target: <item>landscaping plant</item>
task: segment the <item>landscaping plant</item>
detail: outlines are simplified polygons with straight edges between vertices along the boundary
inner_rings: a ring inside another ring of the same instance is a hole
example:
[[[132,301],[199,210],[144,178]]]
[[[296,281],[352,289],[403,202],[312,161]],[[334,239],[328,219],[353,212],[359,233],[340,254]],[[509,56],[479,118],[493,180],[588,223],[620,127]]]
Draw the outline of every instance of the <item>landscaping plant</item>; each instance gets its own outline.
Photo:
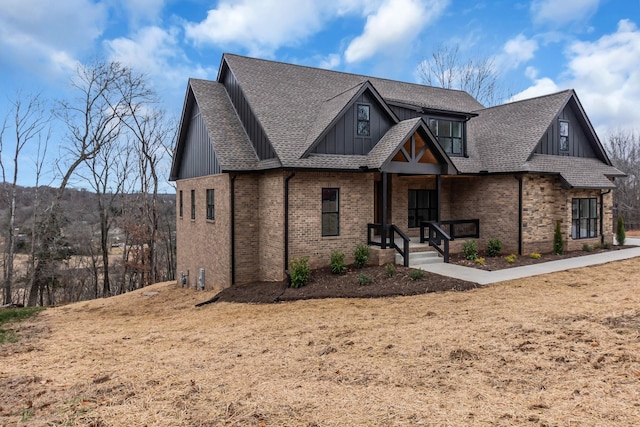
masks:
[[[298,288],[304,286],[308,281],[310,274],[310,269],[308,265],[308,257],[306,258],[293,258],[290,262],[290,267],[291,287]]]
[[[463,251],[464,255],[467,260],[474,260],[478,258],[478,254],[477,245],[475,240],[469,240],[464,242],[463,247]]]
[[[500,240],[496,238],[492,239],[490,239],[487,245],[486,252],[487,256],[490,257],[496,257],[500,255],[500,252],[502,248],[502,245]]]
[[[414,281],[423,279],[425,275],[425,272],[422,270],[418,269],[414,269],[409,271],[409,278]]]
[[[620,215],[617,220],[616,235],[616,239],[619,245],[624,245],[626,240],[626,233],[625,231],[623,218]]]
[[[369,276],[366,275],[362,273],[360,273],[358,277],[360,287],[361,286],[367,285],[371,283],[372,283],[373,279]]]
[[[556,224],[554,235],[553,253],[555,254],[562,255],[564,251],[564,243],[560,225],[560,221],[557,221]]]
[[[385,268],[385,271],[388,277],[391,277],[395,275],[396,270],[395,265],[391,263],[387,263],[384,268]]]
[[[340,250],[334,250],[331,254],[330,266],[332,273],[337,274],[342,274],[346,272],[347,268],[345,261],[345,257],[344,253]]]
[[[368,245],[362,244],[358,244],[354,251],[354,262],[355,266],[359,268],[363,268],[367,263],[369,259],[370,253],[370,249]]]
[[[504,258],[506,262],[511,264],[512,263],[517,259],[517,255],[513,254],[510,254]]]

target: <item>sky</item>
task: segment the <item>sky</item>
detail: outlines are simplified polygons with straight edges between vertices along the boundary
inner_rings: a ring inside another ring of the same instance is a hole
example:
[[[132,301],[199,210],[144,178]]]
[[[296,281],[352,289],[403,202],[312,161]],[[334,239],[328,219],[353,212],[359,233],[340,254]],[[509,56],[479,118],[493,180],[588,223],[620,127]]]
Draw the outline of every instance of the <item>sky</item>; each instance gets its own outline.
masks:
[[[215,80],[222,54],[226,52],[291,63],[419,83],[419,65],[440,46],[458,46],[461,58],[490,58],[509,101],[528,98],[574,88],[602,142],[612,131],[640,131],[640,0],[334,0],[185,0],[0,0],[0,119],[5,117],[17,93],[39,93],[48,100],[66,99],[72,96],[70,81],[78,65],[100,59],[117,61],[145,74],[169,114],[180,118],[188,77]],[[26,153],[19,180],[22,185],[33,185],[32,157],[35,152],[31,146]],[[54,123],[55,144],[64,144],[64,129]],[[55,156],[61,145],[50,147],[50,155]],[[4,144],[11,145],[8,132]]]

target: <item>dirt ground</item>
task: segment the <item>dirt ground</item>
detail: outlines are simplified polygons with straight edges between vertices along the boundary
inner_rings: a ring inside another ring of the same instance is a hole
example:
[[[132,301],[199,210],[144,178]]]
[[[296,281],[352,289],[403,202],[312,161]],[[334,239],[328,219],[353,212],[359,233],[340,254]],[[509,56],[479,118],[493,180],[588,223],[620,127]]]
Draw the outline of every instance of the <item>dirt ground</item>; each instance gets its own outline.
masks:
[[[214,291],[200,292],[165,283],[113,298],[84,302],[47,310],[30,321],[17,324],[20,342],[0,346],[0,425],[165,426],[548,426],[640,426],[640,259],[633,259],[609,264],[496,284],[464,291],[369,299],[356,298],[303,300],[276,304],[247,304],[220,302],[195,308],[195,304],[214,297]]]

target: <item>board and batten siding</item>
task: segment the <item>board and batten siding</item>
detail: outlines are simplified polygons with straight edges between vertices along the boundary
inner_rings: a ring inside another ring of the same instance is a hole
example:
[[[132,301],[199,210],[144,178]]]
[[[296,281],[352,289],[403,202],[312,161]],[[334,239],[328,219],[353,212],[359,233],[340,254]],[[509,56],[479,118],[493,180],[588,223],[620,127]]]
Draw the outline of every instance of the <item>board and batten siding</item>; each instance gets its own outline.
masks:
[[[313,151],[314,153],[321,154],[360,155],[366,155],[387,132],[393,123],[386,112],[379,106],[377,100],[367,92],[365,92],[357,98],[357,99],[337,121],[334,125],[319,142]],[[357,104],[365,104],[370,106],[370,137],[364,137],[357,135],[356,129],[357,117]]]
[[[568,156],[588,158],[597,158],[590,141],[582,126],[583,120],[578,119],[571,101],[565,107],[557,119],[553,121],[546,133],[544,134],[535,151],[536,154],[542,154]],[[566,120],[569,124],[569,142],[567,151],[560,151],[560,120]]]
[[[276,158],[275,152],[262,127],[256,118],[237,80],[229,68],[227,68],[222,77],[222,82],[225,87],[230,99],[258,157],[261,160]]]
[[[200,177],[220,173],[221,169],[217,156],[212,144],[198,105],[194,104],[190,120],[189,127],[185,143],[185,150],[182,159],[179,179]]]

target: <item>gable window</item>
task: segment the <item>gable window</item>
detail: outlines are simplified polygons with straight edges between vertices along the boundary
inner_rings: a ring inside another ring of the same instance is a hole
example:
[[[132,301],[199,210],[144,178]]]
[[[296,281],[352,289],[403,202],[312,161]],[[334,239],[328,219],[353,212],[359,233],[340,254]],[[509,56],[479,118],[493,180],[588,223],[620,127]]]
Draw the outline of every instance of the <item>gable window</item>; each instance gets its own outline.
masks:
[[[339,236],[339,188],[322,188],[322,236]]]
[[[183,216],[183,192],[181,189],[179,192],[179,217],[182,218]]]
[[[206,192],[206,219],[209,220],[213,220],[215,219],[214,212],[214,189],[207,189]]]
[[[559,134],[560,138],[559,143],[559,147],[560,151],[569,151],[569,122],[565,120],[560,120],[559,125]]]
[[[598,215],[597,198],[574,198],[572,201],[572,239],[580,239],[593,237],[597,236]]]
[[[431,130],[436,136],[440,144],[447,154],[457,156],[461,156],[464,154],[463,141],[463,123],[459,121],[455,121],[439,119],[429,119],[429,126]]]
[[[370,106],[365,104],[357,104],[357,136],[363,136],[370,137]]]
[[[437,192],[434,190],[409,190],[408,209],[408,227],[410,228],[419,227],[422,221],[433,221],[437,220]]]
[[[191,220],[195,220],[196,216],[195,203],[195,190],[191,190]]]

